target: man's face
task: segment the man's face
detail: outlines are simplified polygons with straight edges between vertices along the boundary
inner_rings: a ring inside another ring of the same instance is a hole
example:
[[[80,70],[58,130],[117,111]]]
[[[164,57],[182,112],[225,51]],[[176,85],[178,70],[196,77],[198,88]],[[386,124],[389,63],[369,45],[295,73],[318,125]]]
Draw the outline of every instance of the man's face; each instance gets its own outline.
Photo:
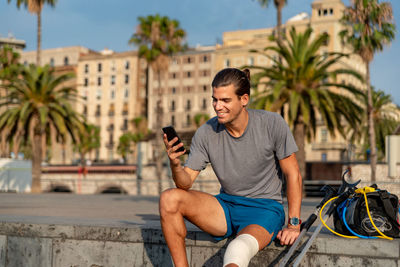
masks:
[[[212,97],[213,101],[213,107],[215,111],[218,118],[218,122],[222,124],[228,124],[234,122],[239,116],[244,109],[248,102],[249,98],[247,94],[243,95],[244,96],[238,97],[235,93],[235,89],[233,84],[227,86],[215,87],[213,89],[213,93]]]

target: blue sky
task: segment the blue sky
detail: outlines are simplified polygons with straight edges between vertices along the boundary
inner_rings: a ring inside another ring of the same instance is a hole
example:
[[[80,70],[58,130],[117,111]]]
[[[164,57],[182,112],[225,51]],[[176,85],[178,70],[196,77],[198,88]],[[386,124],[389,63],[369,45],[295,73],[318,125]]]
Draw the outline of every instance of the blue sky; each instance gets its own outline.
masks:
[[[179,20],[183,29],[187,31],[187,41],[190,46],[200,45],[212,45],[221,40],[223,31],[272,27],[276,24],[276,12],[272,5],[267,9],[261,8],[256,0],[203,0],[199,1],[187,0],[148,0],[144,1],[122,0],[59,0],[55,9],[47,7],[43,10],[42,21],[42,45],[43,49],[50,48],[80,45],[96,50],[101,50],[106,47],[116,51],[123,51],[135,49],[127,43],[137,25],[137,17],[158,13]],[[371,67],[371,79],[374,86],[392,95],[394,102],[400,106],[400,88],[399,84],[400,70],[399,66],[400,58],[400,36],[397,36],[396,40],[382,52],[377,54]],[[23,8],[17,9],[14,1],[8,5],[6,0],[0,0],[0,36],[7,36],[10,32],[18,39],[24,39],[27,43],[27,50],[36,50],[36,17],[30,14]],[[288,4],[283,10],[283,21],[301,12],[310,13],[312,0],[288,0]],[[399,23],[400,19],[400,1],[392,0],[395,21]],[[343,0],[344,4],[348,4],[348,0]]]

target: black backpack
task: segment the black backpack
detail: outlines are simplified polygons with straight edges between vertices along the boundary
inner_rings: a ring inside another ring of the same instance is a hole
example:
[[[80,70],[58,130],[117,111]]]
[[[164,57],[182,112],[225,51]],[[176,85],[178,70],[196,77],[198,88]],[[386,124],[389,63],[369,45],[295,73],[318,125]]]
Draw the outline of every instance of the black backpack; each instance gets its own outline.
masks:
[[[364,194],[360,193],[356,189],[355,193],[338,205],[336,210],[334,212],[334,227],[337,232],[346,235],[354,235],[363,238],[367,238],[380,236],[380,234],[372,224],[367,211]],[[391,237],[400,237],[400,226],[398,222],[399,206],[399,201],[397,196],[388,192],[385,190],[378,190],[376,184],[367,188],[372,190],[366,193],[370,215],[376,227],[385,235]]]

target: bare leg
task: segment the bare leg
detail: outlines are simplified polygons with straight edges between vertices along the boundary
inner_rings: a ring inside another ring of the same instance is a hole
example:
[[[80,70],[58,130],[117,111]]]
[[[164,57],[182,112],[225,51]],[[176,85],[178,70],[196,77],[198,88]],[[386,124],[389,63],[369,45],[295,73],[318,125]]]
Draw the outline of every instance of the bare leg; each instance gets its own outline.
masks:
[[[259,251],[266,247],[271,240],[273,235],[273,233],[270,234],[266,229],[258,225],[254,224],[247,226],[241,230],[238,234],[238,235],[245,234],[249,234],[256,238],[258,242],[259,246]],[[236,264],[231,263],[231,264],[226,265],[226,267],[238,267],[238,265]]]
[[[187,231],[184,221],[184,217],[204,231],[216,236],[221,236],[225,234],[227,230],[225,215],[223,209],[216,198],[209,194],[197,191],[190,190],[188,191],[180,189],[170,189],[163,192],[160,198],[160,203],[159,207],[160,211],[162,229],[173,260],[176,267],[188,266],[185,245],[185,239]]]

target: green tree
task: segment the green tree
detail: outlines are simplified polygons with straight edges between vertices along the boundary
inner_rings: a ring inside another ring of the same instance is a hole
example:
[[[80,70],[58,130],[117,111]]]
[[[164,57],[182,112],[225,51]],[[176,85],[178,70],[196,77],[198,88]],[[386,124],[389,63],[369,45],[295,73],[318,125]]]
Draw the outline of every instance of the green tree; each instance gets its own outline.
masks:
[[[7,140],[11,140],[19,132],[25,143],[29,139],[31,139],[32,149],[32,192],[40,192],[41,163],[43,157],[42,146],[45,135],[47,129],[55,130],[58,135],[65,136],[70,135],[75,142],[77,135],[77,131],[82,129],[81,117],[76,113],[71,105],[77,98],[76,91],[72,88],[63,86],[63,83],[73,77],[73,74],[64,74],[56,77],[53,70],[47,65],[43,67],[31,65],[22,69],[20,76],[13,80],[5,86],[8,91],[7,97],[0,99],[0,108],[5,106],[9,107],[0,114],[0,132],[7,131]]]
[[[36,15],[37,17],[37,49],[36,60],[36,64],[40,66],[41,64],[41,13],[44,6],[46,4],[52,7],[55,7],[57,0],[16,0],[16,4],[19,9],[23,4],[24,7],[28,9],[29,12]],[[7,0],[9,4],[13,0]]]
[[[400,111],[398,107],[392,102],[391,96],[386,94],[380,90],[377,91],[372,88],[373,113],[372,116],[373,118],[376,136],[375,143],[378,150],[377,155],[379,160],[384,159],[386,150],[385,141],[386,136],[393,134],[400,122],[397,117]],[[365,151],[370,148],[368,122],[368,115],[365,108],[362,113],[362,122],[361,127],[356,127],[358,128],[351,127],[352,135],[350,140],[354,143],[358,142],[362,144],[363,155],[365,155]],[[368,104],[368,98],[367,94],[363,94],[362,101],[366,107]]]
[[[81,131],[78,132],[78,138],[77,142],[74,146],[74,150],[78,152],[80,156],[80,163],[83,168],[86,166],[86,162],[85,158],[87,154],[96,149],[100,148],[100,127],[97,126],[86,122],[84,122]]]
[[[159,194],[161,194],[161,179],[163,164],[163,157],[164,153],[162,151],[163,147],[160,128],[161,129],[163,125],[163,110],[161,98],[162,96],[162,75],[167,73],[169,62],[169,57],[176,53],[184,50],[183,39],[185,38],[186,34],[184,30],[180,28],[179,22],[166,16],[156,15],[150,15],[146,17],[138,17],[139,23],[136,31],[128,42],[139,47],[138,52],[140,57],[145,59],[147,63],[146,74],[147,72],[146,85],[147,97],[149,96],[148,91],[148,81],[149,65],[157,76],[158,88],[156,95],[156,114],[155,125],[150,126],[155,130],[156,133],[155,140],[154,160],[156,164],[156,175],[159,180]]]
[[[196,126],[196,128],[200,128],[199,127],[210,119],[210,116],[207,114],[203,113],[199,113],[194,116],[194,122]]]
[[[273,0],[274,4],[275,7],[277,11],[277,24],[276,29],[278,42],[282,40],[282,29],[281,31],[282,23],[282,11],[283,7],[287,4],[287,0]],[[272,0],[258,0],[258,1],[262,7],[268,7],[270,3]]]
[[[371,166],[371,180],[375,182],[376,174],[376,166],[377,158],[375,142],[376,138],[375,128],[373,118],[374,111],[372,90],[370,80],[370,64],[373,59],[374,53],[378,51],[382,51],[385,44],[389,44],[395,37],[395,26],[393,22],[393,14],[391,4],[388,2],[379,3],[379,0],[352,0],[352,5],[346,8],[343,15],[342,22],[346,27],[340,34],[344,41],[352,47],[354,52],[359,55],[365,64],[366,72],[365,83],[366,81],[368,103],[367,105],[368,123]]]
[[[328,40],[329,36],[324,34],[311,39],[312,29],[308,28],[304,33],[297,33],[293,27],[290,32],[290,38],[286,44],[277,41],[275,46],[266,47],[263,54],[273,61],[272,67],[249,66],[259,71],[253,77],[253,82],[257,89],[253,98],[252,107],[274,111],[279,111],[286,103],[288,107],[287,115],[289,124],[293,130],[295,140],[299,148],[297,156],[302,177],[305,178],[305,154],[304,145],[306,136],[309,140],[316,134],[317,123],[324,123],[332,136],[338,130],[342,135],[346,135],[341,124],[343,119],[352,125],[357,125],[361,108],[353,102],[351,95],[361,94],[358,90],[350,86],[337,82],[337,75],[350,75],[362,79],[357,73],[351,70],[333,67],[346,55],[339,53],[329,53],[321,55],[319,48]],[[334,91],[340,89],[350,94],[349,97]],[[280,60],[271,55],[276,54],[282,59]]]
[[[22,66],[18,63],[20,57],[19,53],[15,52],[12,48],[7,46],[3,46],[0,50],[0,85],[9,83],[11,80],[17,76]],[[0,133],[0,157],[6,157],[10,155],[10,150],[9,152],[10,147],[7,142],[5,137],[5,133]],[[3,89],[2,91],[0,87],[0,97],[5,97],[8,91]],[[5,109],[8,107],[4,107],[1,109]]]

